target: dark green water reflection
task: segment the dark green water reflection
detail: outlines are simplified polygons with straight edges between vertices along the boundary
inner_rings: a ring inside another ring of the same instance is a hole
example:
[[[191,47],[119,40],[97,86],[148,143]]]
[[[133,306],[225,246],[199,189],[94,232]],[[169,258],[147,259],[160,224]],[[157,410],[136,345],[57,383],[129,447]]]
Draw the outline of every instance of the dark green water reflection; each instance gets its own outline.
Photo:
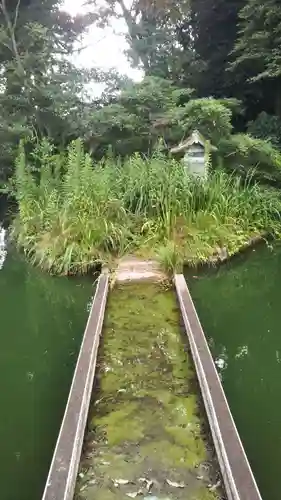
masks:
[[[197,278],[187,277],[194,301],[222,378],[227,397],[248,457],[264,500],[280,500],[281,440],[281,246],[277,245],[271,250],[265,247],[260,247],[222,267],[218,270],[204,275],[199,274]]]
[[[70,280],[63,278],[52,278],[31,267],[19,256],[9,252],[0,273],[0,332],[1,338],[0,361],[0,454],[1,500],[40,500],[43,490],[65,406],[75,364],[87,317],[87,308],[92,292],[91,281]]]

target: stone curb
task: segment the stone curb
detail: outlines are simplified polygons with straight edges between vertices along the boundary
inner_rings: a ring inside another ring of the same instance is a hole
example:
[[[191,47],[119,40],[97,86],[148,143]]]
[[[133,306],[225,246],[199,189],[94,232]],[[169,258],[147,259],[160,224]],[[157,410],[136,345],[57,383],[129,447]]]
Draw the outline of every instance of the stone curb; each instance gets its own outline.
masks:
[[[102,328],[108,291],[108,286],[109,280],[108,275],[102,274],[99,278],[94,298],[85,331],[76,366],[65,412],[55,449],[47,481],[43,495],[42,500],[72,500],[74,493],[84,437],[92,391],[100,336]]]
[[[254,477],[237,430],[210,351],[194,305],[187,286],[184,276],[181,274],[176,274],[174,279],[179,303],[197,375],[213,439],[228,500],[262,500]]]

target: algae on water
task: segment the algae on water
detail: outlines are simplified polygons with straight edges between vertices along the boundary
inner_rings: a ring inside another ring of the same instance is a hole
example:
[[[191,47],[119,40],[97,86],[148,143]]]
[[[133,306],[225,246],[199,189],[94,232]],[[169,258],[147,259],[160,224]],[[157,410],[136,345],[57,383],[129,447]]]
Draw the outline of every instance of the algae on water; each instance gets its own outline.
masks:
[[[77,484],[76,500],[114,500],[137,497],[161,500],[214,500],[218,496],[208,488],[212,482],[210,467],[210,455],[203,435],[198,406],[198,395],[195,389],[193,368],[189,354],[185,351],[181,335],[179,313],[174,292],[157,284],[138,283],[118,285],[110,294],[102,337],[97,378],[97,387],[94,391],[84,455]],[[176,487],[171,485],[179,484],[184,487]]]

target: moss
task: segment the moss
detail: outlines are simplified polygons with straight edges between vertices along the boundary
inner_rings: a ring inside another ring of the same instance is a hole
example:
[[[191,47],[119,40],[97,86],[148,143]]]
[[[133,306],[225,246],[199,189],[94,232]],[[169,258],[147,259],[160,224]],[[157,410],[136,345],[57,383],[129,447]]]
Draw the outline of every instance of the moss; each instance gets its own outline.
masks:
[[[187,424],[195,429],[195,426],[197,426],[198,434],[200,433],[200,423],[197,412],[197,397],[193,394],[189,394],[188,397],[184,397],[180,396],[174,397],[172,401],[174,403],[169,408],[172,417],[177,426],[179,426]]]
[[[137,418],[132,415],[137,410],[137,404],[133,403],[124,403],[120,409],[111,412],[106,416],[99,418],[93,418],[91,425],[100,426],[104,429],[108,443],[111,446],[128,441],[139,441],[143,436],[143,430],[141,425]]]
[[[197,493],[193,496],[192,496],[191,500],[218,500],[219,497],[218,497],[217,493],[211,491],[206,487],[201,487]]]
[[[147,395],[154,398],[161,404],[167,407],[171,402],[173,398],[173,395],[171,391],[167,390],[156,390],[156,389],[148,392]]]
[[[103,345],[99,354],[99,393],[92,409],[91,429],[94,437],[92,457],[88,461],[96,481],[89,491],[97,490],[97,498],[106,498],[105,492],[112,489],[112,480],[122,478],[134,482],[135,490],[140,477],[154,478],[157,485],[151,493],[161,498],[185,500],[193,495],[195,500],[201,500],[200,496],[196,497],[200,485],[196,479],[197,472],[195,468],[208,459],[205,442],[202,437],[200,421],[198,417],[198,396],[194,391],[192,363],[184,348],[179,327],[180,319],[174,291],[158,284],[134,284],[118,285],[110,294],[103,332]],[[176,480],[189,484],[184,490],[170,491],[166,479],[172,473]],[[114,498],[125,498],[128,491],[125,486],[113,490]],[[117,496],[123,490],[123,497]]]
[[[102,455],[102,459],[97,460],[96,465],[98,466],[99,470],[103,472],[103,477],[110,477],[112,480],[120,478],[125,478],[128,480],[133,481],[138,473],[139,472],[140,458],[138,455],[136,455],[128,460],[128,455],[114,452],[107,452]]]
[[[165,428],[168,433],[173,439],[175,443],[185,448],[189,463],[194,467],[198,465],[206,459],[206,453],[205,444],[200,436],[198,436],[198,432],[193,432],[188,425],[184,427],[179,427],[173,426]]]
[[[113,391],[117,392],[119,390],[120,386],[120,382],[116,376],[115,373],[111,372],[107,372],[109,373],[104,373],[102,378],[101,381],[101,390],[106,393],[107,392]]]
[[[155,464],[156,463],[162,463],[166,469],[173,469],[178,467],[183,468],[190,468],[194,467],[193,456],[190,461],[190,459],[183,446],[177,445],[168,440],[162,440],[154,441],[148,443],[141,447],[140,452],[141,456],[145,457],[149,456],[151,461]]]
[[[82,493],[81,498],[83,498],[89,500],[119,500],[117,499],[122,500],[125,498],[124,497],[121,492],[110,491],[110,490],[102,488],[103,489],[98,490],[95,488],[91,487],[87,489]]]
[[[112,426],[118,425],[127,418],[136,410],[137,406],[135,403],[131,402],[132,403],[128,403],[115,411],[110,412],[109,414],[104,416],[105,417],[97,418],[95,415],[92,420],[92,426],[100,425],[109,426],[114,425]]]

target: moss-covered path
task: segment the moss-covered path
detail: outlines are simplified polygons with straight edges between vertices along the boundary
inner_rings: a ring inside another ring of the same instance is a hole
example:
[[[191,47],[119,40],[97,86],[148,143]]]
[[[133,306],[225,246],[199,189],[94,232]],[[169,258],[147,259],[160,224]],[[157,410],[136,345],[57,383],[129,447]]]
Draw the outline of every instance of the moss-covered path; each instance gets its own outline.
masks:
[[[110,294],[99,357],[99,364],[89,422],[76,490],[76,500],[124,500],[128,498],[141,498],[147,500],[213,500],[217,498],[217,491],[214,485],[217,481],[216,472],[210,463],[211,455],[202,427],[203,416],[199,411],[198,391],[194,379],[193,367],[189,355],[185,350],[179,327],[180,322],[179,313],[174,292],[158,284],[140,283],[117,285]]]

